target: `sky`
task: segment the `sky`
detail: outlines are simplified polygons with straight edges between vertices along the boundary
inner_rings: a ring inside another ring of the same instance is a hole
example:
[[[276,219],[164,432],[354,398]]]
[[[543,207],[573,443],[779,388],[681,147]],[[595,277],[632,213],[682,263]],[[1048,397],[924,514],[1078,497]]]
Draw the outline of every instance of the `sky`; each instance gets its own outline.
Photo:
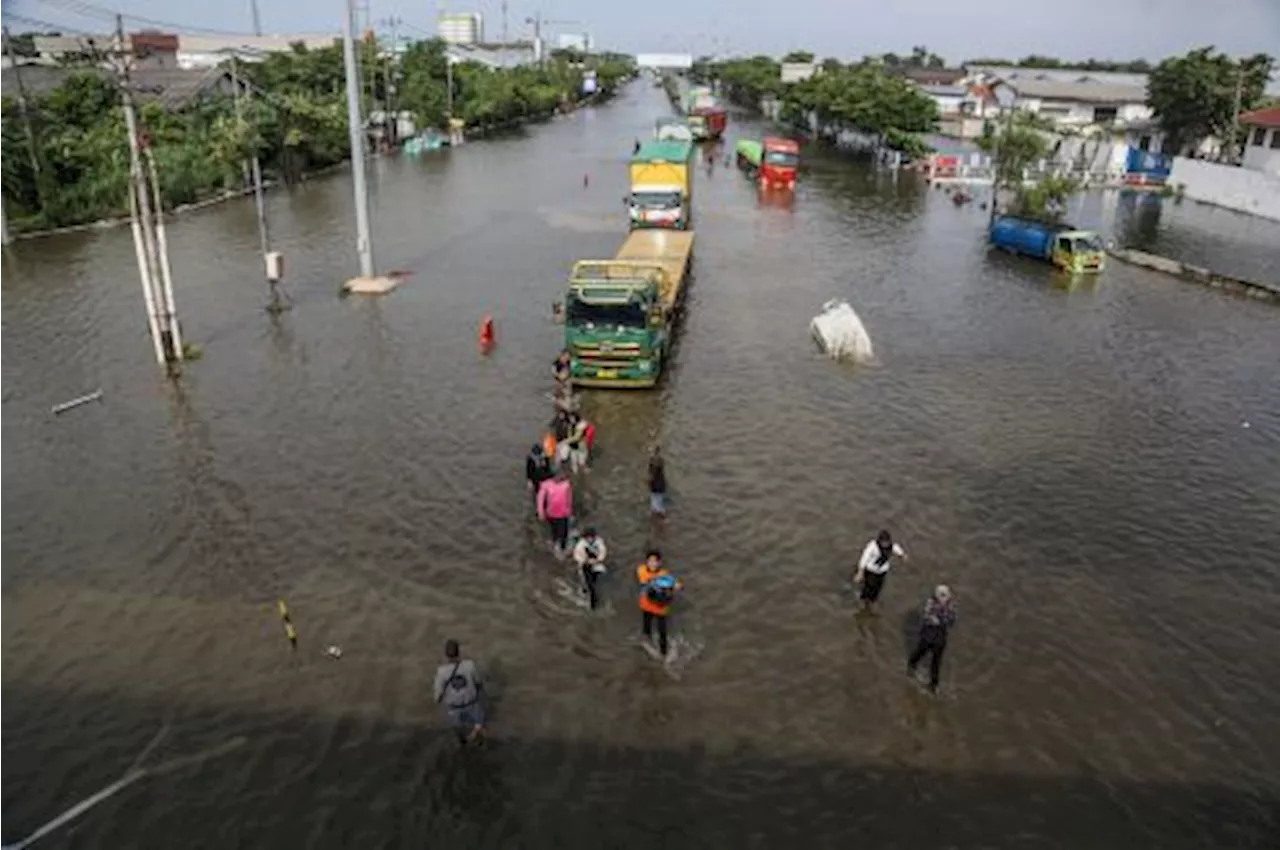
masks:
[[[1265,51],[1280,55],[1280,0],[1011,0],[687,0],[644,0],[638,4],[613,0],[510,0],[508,16],[511,37],[530,34],[524,21],[540,10],[544,20],[567,22],[544,25],[544,37],[563,32],[590,32],[598,47],[626,52],[776,54],[799,48],[845,60],[888,51],[908,53],[913,45],[922,45],[954,62],[980,56],[1019,57],[1034,53],[1065,58],[1157,59],[1209,44],[1237,56]],[[2,0],[6,23],[17,33],[32,28],[10,14],[98,33],[110,28],[109,10],[187,27],[252,32],[251,0]],[[404,20],[406,35],[431,33],[439,10],[483,13],[487,38],[497,40],[501,33],[501,0],[355,0],[368,3],[373,22],[394,16]],[[344,0],[257,0],[265,34],[338,32]],[[140,28],[143,24],[126,19],[126,27]]]

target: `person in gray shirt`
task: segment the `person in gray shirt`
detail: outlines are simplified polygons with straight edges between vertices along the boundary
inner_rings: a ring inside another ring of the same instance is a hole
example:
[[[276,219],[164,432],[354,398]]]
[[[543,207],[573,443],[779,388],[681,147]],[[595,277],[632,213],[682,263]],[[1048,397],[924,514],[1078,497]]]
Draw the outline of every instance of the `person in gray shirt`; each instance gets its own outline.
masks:
[[[485,715],[481,702],[483,684],[475,664],[472,660],[461,658],[459,643],[452,638],[445,642],[446,662],[438,667],[435,675],[433,691],[436,703],[443,706],[459,740],[460,744],[464,745],[479,738],[484,732]]]

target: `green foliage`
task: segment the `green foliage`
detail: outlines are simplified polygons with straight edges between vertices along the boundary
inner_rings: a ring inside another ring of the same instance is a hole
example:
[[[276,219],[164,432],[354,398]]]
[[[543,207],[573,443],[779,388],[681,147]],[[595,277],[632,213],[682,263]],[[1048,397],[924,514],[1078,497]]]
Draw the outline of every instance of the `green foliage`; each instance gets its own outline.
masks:
[[[815,115],[820,125],[837,129],[848,129],[881,136],[889,145],[908,152],[921,152],[926,148],[916,135],[933,130],[938,119],[936,103],[906,79],[890,74],[882,63],[875,62],[844,66],[835,60],[824,60],[821,72],[802,82],[784,86],[780,79],[780,65],[768,57],[759,56],[749,59],[726,62],[707,69],[721,83],[730,99],[755,108],[766,95],[780,98],[784,119],[804,125],[810,114]],[[929,61],[927,51],[919,61]]]
[[[1025,180],[1029,170],[1049,154],[1049,139],[1038,116],[1025,112],[1015,112],[1000,128],[988,123],[978,141],[980,149],[992,156],[995,167],[995,189],[1013,189],[1014,195],[1010,208],[1013,213],[1031,218],[1054,221],[1061,217],[1067,200],[1079,187],[1075,181],[1066,177],[1050,175],[1030,183]]]
[[[793,51],[785,55],[781,61],[784,63],[800,63],[805,64],[814,62],[815,55],[810,51]]]
[[[299,44],[290,52],[270,55],[261,63],[241,63],[237,73],[253,86],[254,96],[241,101],[239,115],[231,98],[215,94],[175,112],[153,102],[139,106],[139,120],[152,144],[166,209],[243,187],[245,160],[257,153],[266,177],[294,181],[307,173],[342,162],[350,156],[343,57],[338,45],[310,51]],[[29,138],[15,104],[6,98],[3,105],[3,197],[10,223],[18,231],[86,223],[127,213],[129,154],[118,89],[101,75],[88,71],[69,76],[58,89],[28,100],[39,174],[28,156]],[[579,96],[584,70],[596,71],[599,96],[607,97],[635,73],[630,57],[604,54],[560,58],[540,66],[495,71],[469,62],[454,67],[454,113],[471,125],[491,125],[546,114]],[[434,40],[411,44],[392,76],[396,81],[395,108],[411,110],[420,126],[443,126],[448,116],[447,68],[443,43]],[[364,79],[373,84],[374,109],[385,104],[386,67],[363,43],[358,51]]]
[[[1165,150],[1180,151],[1210,135],[1226,140],[1230,138],[1235,123],[1237,104],[1242,112],[1261,104],[1274,61],[1270,55],[1258,54],[1237,62],[1224,53],[1214,53],[1212,46],[1190,51],[1186,56],[1166,58],[1150,73],[1147,100],[1167,137]]]

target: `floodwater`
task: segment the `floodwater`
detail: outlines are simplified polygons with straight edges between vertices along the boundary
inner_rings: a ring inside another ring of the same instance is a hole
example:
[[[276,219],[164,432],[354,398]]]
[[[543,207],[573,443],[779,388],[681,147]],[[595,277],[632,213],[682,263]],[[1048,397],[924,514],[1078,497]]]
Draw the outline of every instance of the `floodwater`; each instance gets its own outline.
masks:
[[[608,106],[436,157],[377,162],[375,212],[380,266],[413,272],[386,300],[339,299],[337,285],[355,269],[348,176],[339,174],[269,198],[274,238],[286,254],[293,309],[274,321],[265,312],[252,203],[229,204],[176,219],[169,236],[185,333],[205,351],[173,385],[151,363],[129,232],[119,229],[19,244],[3,269],[3,840],[13,842],[123,775],[162,728],[168,731],[140,763],[159,768],[38,843],[40,847],[852,847],[1268,847],[1280,826],[1280,567],[1280,311],[1119,264],[1073,287],[1046,267],[985,250],[980,209],[955,210],[942,193],[816,154],[793,206],[758,207],[750,186],[721,164],[698,187],[696,274],[674,367],[657,393],[593,393],[586,405],[601,427],[597,465],[579,489],[582,516],[599,526],[615,555],[605,591],[612,615],[565,614],[554,593],[558,566],[528,518],[521,459],[549,415],[550,364],[560,339],[550,308],[574,258],[609,256],[623,237],[624,159],[666,104],[646,82]],[[687,585],[674,628],[706,646],[675,681],[630,643],[639,626],[630,571],[652,538]],[[485,751],[458,754],[428,696],[441,641],[455,636],[492,678],[494,739]],[[936,582],[952,585],[961,611],[937,701],[902,673],[914,610]],[[830,297],[848,297],[874,338],[878,362],[854,369],[817,356],[806,324]],[[880,616],[856,617],[848,579],[860,546],[884,525],[912,556],[890,576]],[[643,459],[659,440],[668,458],[673,516],[660,531],[648,521]],[[497,317],[498,349],[479,356],[475,327],[486,311]],[[104,400],[53,418],[50,405],[101,387]],[[286,598],[302,639],[291,654],[274,606]]]

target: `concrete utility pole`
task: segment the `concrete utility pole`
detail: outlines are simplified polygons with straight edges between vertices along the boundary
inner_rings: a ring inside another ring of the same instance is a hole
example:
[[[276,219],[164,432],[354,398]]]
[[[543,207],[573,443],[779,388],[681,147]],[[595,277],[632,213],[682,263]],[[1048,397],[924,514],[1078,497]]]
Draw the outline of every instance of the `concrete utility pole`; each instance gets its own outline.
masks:
[[[3,29],[3,39],[6,52],[13,70],[20,116],[25,130],[29,163],[34,175],[37,198],[41,198],[41,167],[34,133],[30,117],[24,84],[23,84],[21,68],[13,51],[11,34],[7,25]]]
[[[351,152],[351,163],[354,191],[358,252],[361,278],[374,278],[374,258],[370,232],[364,144],[364,128],[361,110],[361,95],[353,32],[355,12],[353,0],[345,0],[343,23],[343,49],[346,72],[346,81]]]
[[[1238,62],[1236,66],[1236,78],[1232,124],[1230,138],[1229,155],[1233,162],[1239,162],[1242,157],[1237,154],[1237,146],[1239,127],[1239,116],[1242,108],[1243,72],[1242,62]]]
[[[260,161],[256,149],[245,166],[245,170],[251,175],[258,224],[260,247],[264,265],[264,269],[271,294],[271,303],[267,309],[274,311],[282,309],[278,286],[281,269],[280,259],[273,257],[270,247],[269,227],[265,209],[265,202]],[[230,69],[233,87],[233,99],[238,126],[243,131],[245,124],[241,107],[241,90],[237,57],[233,54],[230,61]]]
[[[261,37],[262,33],[261,21],[258,4],[257,0],[250,0],[251,11],[252,17],[254,34]]]
[[[121,85],[121,96],[130,149],[130,198],[131,226],[148,315],[148,321],[157,362],[172,369],[183,360],[183,348],[176,314],[158,182],[153,157],[140,135],[129,79],[129,58],[125,43],[122,16],[118,15],[112,60]]]

